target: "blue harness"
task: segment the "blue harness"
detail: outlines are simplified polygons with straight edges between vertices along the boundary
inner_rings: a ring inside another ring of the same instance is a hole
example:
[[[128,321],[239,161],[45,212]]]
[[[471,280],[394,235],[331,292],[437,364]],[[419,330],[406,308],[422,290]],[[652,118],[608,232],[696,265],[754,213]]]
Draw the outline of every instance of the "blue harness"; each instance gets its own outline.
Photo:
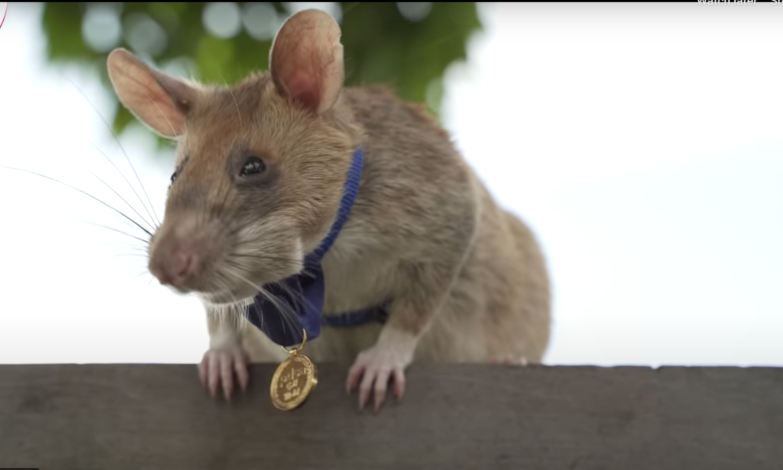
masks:
[[[305,257],[303,271],[281,281],[264,286],[266,296],[260,292],[254,297],[254,301],[247,309],[249,321],[263,332],[274,342],[282,346],[289,347],[301,344],[303,340],[302,330],[306,331],[307,341],[319,337],[321,326],[344,328],[359,326],[375,321],[384,323],[387,319],[386,303],[378,307],[335,315],[322,315],[325,293],[324,275],[321,263],[323,258],[338,236],[350,213],[357,195],[363,167],[363,151],[361,146],[354,154],[348,174],[336,220],[327,236],[316,249]],[[285,312],[280,311],[278,304],[285,305]]]

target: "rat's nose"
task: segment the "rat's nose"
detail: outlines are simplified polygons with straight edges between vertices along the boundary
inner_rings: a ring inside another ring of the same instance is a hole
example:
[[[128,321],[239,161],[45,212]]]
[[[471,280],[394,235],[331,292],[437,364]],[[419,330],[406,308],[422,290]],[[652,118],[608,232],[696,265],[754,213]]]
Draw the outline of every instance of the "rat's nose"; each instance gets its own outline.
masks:
[[[191,252],[186,252],[181,250],[173,256],[169,268],[171,281],[169,282],[176,287],[182,288],[193,275],[195,270],[195,255]]]
[[[195,252],[182,246],[167,250],[158,250],[157,256],[151,258],[149,267],[150,271],[159,281],[163,285],[171,285],[178,288],[185,288],[196,272],[197,268],[197,256]]]

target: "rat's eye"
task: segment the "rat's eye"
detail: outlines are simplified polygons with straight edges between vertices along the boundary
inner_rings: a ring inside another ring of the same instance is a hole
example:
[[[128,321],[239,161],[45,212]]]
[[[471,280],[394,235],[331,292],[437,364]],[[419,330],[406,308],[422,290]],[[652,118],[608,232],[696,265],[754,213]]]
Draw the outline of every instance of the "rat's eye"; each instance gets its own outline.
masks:
[[[168,190],[170,190],[178,175],[177,176],[177,172],[174,172],[171,176],[170,180],[170,184],[169,185]]]
[[[253,156],[249,156],[246,160],[242,167],[240,172],[240,176],[247,176],[260,174],[264,172],[266,168],[265,164],[260,158]]]

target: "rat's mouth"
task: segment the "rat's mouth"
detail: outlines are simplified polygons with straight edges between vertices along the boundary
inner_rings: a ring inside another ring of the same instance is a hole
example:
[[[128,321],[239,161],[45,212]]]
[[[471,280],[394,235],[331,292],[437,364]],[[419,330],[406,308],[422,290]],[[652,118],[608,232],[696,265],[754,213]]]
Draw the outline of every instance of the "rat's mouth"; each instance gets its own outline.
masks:
[[[247,291],[241,293],[230,291],[221,291],[217,292],[208,292],[198,293],[199,297],[206,302],[213,305],[233,305],[239,303],[246,303],[252,300],[255,294],[255,292],[248,293]]]
[[[202,231],[181,234],[170,229],[168,238],[160,238],[150,253],[148,269],[163,285],[182,295],[194,294],[205,303],[215,305],[234,305],[255,297],[271,283],[279,282],[299,272],[302,268],[301,241],[296,237],[291,237],[288,229],[285,234],[277,232],[288,225],[278,222],[265,221],[264,224],[272,224],[270,228],[265,225],[254,225],[239,231],[232,239],[221,239],[225,231],[220,231],[211,224],[206,227],[214,233]],[[190,219],[171,226],[181,229]]]
[[[229,282],[226,278],[225,273],[216,273],[214,280],[222,278],[223,282],[209,282],[209,288],[195,290],[195,293],[204,301],[210,304],[217,305],[222,305],[235,304],[255,297],[259,291],[259,287],[264,283],[257,283],[243,276],[243,279],[235,282]]]
[[[169,287],[179,294],[184,295],[185,295],[189,294],[193,292],[191,289],[185,287],[181,287],[173,286],[174,285],[170,286]]]

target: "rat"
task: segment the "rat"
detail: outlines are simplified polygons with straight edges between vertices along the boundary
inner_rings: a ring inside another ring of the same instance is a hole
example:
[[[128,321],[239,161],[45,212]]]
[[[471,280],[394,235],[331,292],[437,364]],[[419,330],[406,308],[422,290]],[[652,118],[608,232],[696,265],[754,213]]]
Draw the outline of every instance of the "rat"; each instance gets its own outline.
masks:
[[[291,15],[279,29],[269,50],[269,71],[253,73],[235,85],[210,85],[165,74],[122,47],[112,51],[107,58],[108,75],[120,103],[153,132],[176,141],[176,160],[161,225],[153,232],[148,245],[148,269],[163,285],[181,293],[195,293],[205,305],[210,346],[198,366],[200,381],[215,397],[221,390],[226,399],[248,386],[247,364],[283,360],[288,354],[283,347],[306,339],[303,351],[317,363],[331,361],[347,365],[346,392],[357,393],[360,410],[372,403],[377,412],[391,393],[402,401],[408,365],[414,362],[541,364],[550,340],[550,280],[545,258],[534,232],[517,216],[501,207],[456,148],[449,134],[422,105],[403,102],[388,86],[344,87],[344,60],[340,26],[329,14],[312,8]],[[349,321],[343,315],[363,311]]]

